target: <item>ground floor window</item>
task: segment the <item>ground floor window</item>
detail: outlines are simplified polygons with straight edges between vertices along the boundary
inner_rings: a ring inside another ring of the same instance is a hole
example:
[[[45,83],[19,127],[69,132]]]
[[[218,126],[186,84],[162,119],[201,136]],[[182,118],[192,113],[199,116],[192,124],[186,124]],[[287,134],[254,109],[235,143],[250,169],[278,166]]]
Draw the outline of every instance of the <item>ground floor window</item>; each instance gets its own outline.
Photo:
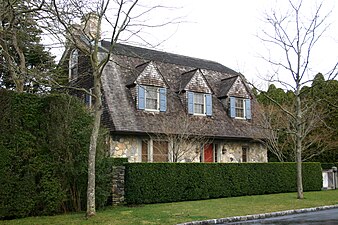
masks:
[[[248,147],[242,147],[242,162],[247,162],[248,160]]]
[[[168,162],[169,160],[168,142],[164,141],[147,140],[143,140],[142,143],[142,162]]]
[[[162,141],[153,141],[153,162],[168,162],[168,142]]]

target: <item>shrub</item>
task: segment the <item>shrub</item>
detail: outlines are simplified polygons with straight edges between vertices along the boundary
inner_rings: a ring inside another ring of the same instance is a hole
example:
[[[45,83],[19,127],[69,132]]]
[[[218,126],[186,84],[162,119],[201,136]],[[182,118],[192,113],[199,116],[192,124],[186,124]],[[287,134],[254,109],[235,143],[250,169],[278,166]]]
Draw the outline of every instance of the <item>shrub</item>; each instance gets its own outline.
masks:
[[[49,215],[62,212],[83,210],[86,203],[87,173],[87,157],[92,124],[92,117],[81,102],[73,97],[65,95],[53,95],[39,96],[31,94],[20,94],[4,90],[0,90],[0,192],[0,218],[11,218],[40,215]],[[110,167],[104,159],[103,137],[105,133],[101,131],[97,156],[97,202],[99,207],[103,206],[110,194],[109,180],[111,175],[109,173]]]
[[[181,201],[250,195],[277,193],[296,191],[296,163],[243,163],[239,164],[235,163],[213,163],[209,164],[199,163],[127,163],[126,166],[126,197],[126,202],[130,204],[152,203]],[[304,191],[310,191],[321,190],[322,184],[322,177],[320,163],[303,163]]]

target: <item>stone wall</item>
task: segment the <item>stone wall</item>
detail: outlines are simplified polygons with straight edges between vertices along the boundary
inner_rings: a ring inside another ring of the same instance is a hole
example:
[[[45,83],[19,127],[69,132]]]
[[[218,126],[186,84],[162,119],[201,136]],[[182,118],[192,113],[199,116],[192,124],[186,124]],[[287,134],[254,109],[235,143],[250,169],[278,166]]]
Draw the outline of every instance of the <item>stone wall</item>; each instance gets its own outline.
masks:
[[[124,202],[125,190],[125,167],[123,166],[114,166],[113,168],[113,172],[112,191],[112,203],[113,205],[117,205]]]
[[[129,163],[130,162],[140,162],[141,160],[141,139],[134,136],[114,136],[110,138],[110,156],[113,157],[121,157],[128,158]]]
[[[218,141],[216,145],[220,146],[218,150],[220,162],[226,163],[229,162],[239,163],[242,162],[242,148],[245,147],[248,149],[247,154],[247,162],[267,162],[267,150],[262,144],[253,142],[238,142]],[[129,162],[141,162],[142,146],[142,138],[134,136],[115,136],[110,139],[110,157],[127,157]],[[179,157],[178,162],[200,162],[200,153],[195,151],[193,147],[192,150],[187,152],[183,155]],[[172,161],[172,157],[169,156],[169,161]]]
[[[221,162],[242,162],[242,148],[246,146],[248,150],[247,155],[247,162],[267,162],[267,151],[265,147],[259,143],[237,142],[227,142],[221,145],[224,153],[221,154]]]

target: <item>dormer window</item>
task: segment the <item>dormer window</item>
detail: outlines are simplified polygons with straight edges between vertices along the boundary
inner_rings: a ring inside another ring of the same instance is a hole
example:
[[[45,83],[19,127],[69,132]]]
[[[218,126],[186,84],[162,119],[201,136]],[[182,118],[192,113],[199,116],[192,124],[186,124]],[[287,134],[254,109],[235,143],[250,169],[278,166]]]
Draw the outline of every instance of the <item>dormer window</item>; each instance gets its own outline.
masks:
[[[198,115],[206,115],[211,116],[212,114],[212,101],[211,94],[208,94],[193,92],[188,91],[187,93],[188,103],[188,112],[189,114]]]
[[[250,99],[235,97],[230,97],[230,115],[232,118],[243,119],[251,119],[251,103]]]
[[[138,88],[138,109],[149,111],[159,111],[163,112],[166,111],[166,88],[151,86],[139,85]]]

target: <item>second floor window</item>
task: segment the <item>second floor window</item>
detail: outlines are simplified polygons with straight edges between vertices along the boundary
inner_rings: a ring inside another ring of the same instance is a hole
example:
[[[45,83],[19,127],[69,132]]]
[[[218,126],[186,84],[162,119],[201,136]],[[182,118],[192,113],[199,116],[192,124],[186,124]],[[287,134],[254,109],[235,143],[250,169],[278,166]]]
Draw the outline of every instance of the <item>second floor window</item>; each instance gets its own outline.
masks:
[[[145,89],[145,109],[154,110],[158,110],[159,108],[159,88],[157,87],[146,86]]]
[[[139,85],[138,88],[138,109],[141,109],[151,111],[159,111],[163,112],[166,111],[166,88],[157,87],[153,86],[149,86]]]
[[[204,115],[211,116],[212,114],[212,98],[211,94],[207,94],[194,92],[187,92],[188,104],[188,112],[189,114],[198,115]]]
[[[234,118],[245,119],[251,119],[251,103],[250,99],[234,97],[230,97],[230,117]]]
[[[198,93],[194,93],[194,113],[197,114],[204,114],[205,108],[205,101],[204,94]]]

